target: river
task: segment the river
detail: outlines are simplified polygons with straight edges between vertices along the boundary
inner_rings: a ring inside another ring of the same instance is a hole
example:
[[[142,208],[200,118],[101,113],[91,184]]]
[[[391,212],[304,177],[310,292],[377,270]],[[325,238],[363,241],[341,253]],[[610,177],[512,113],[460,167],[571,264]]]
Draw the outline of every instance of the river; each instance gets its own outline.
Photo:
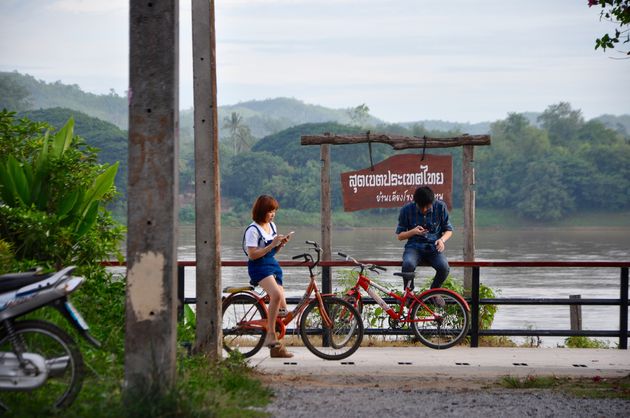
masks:
[[[481,229],[477,228],[476,259],[495,261],[630,261],[630,228],[585,228],[563,229],[556,228],[500,229]],[[565,298],[571,295],[580,295],[584,298],[619,298],[619,269],[586,268],[578,269],[550,268],[481,268],[481,282],[496,291],[499,297],[556,297]],[[380,228],[334,229],[332,237],[333,254],[342,251],[360,259],[400,260],[404,243],[396,240],[393,229]],[[569,329],[569,306],[511,306],[501,305],[496,313],[493,329],[527,328],[538,329]],[[583,329],[602,329],[615,330],[619,328],[619,307],[582,306]],[[221,260],[247,260],[241,248],[242,229],[222,228]],[[292,255],[303,253],[308,246],[304,244],[305,240],[320,240],[319,228],[295,228],[296,232],[292,240],[278,257],[279,260],[289,260]],[[307,270],[300,268],[286,268],[284,272],[287,296],[301,296],[308,281]],[[179,260],[195,260],[194,227],[182,226],[180,230]],[[224,267],[222,271],[222,286],[248,283],[247,268]],[[457,232],[447,244],[447,256],[451,261],[463,260],[463,236]],[[187,268],[185,297],[195,297],[195,269]],[[393,276],[394,268],[390,268],[377,279],[393,286],[401,286],[400,278]],[[564,339],[556,337],[542,337],[542,345],[547,347],[562,344]],[[432,268],[422,266],[419,270],[422,279],[433,277]],[[463,268],[451,268],[451,275],[458,280],[463,280]],[[333,268],[333,288],[338,287],[336,272]],[[617,339],[603,339],[615,347]],[[523,342],[522,338],[511,338],[518,342]]]

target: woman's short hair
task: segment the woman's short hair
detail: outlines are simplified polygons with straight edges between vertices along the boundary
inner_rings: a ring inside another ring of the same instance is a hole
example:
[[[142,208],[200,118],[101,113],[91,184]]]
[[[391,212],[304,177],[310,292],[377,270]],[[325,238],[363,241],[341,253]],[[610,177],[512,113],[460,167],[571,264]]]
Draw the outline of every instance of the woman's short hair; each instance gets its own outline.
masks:
[[[252,218],[255,222],[260,223],[265,221],[266,214],[270,212],[278,209],[279,205],[276,199],[268,195],[262,195],[257,198],[254,204],[252,210]]]

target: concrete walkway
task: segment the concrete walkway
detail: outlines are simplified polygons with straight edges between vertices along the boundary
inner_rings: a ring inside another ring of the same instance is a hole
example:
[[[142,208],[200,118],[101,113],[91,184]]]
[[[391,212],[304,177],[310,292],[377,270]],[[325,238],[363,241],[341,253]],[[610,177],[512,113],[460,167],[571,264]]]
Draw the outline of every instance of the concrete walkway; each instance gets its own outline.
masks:
[[[445,350],[437,350],[421,347],[362,347],[353,355],[343,361],[329,361],[320,359],[303,347],[287,347],[295,356],[289,359],[269,358],[269,350],[263,349],[249,360],[249,364],[261,372],[279,375],[294,376],[306,376],[347,375],[448,377],[468,379],[534,375],[539,376],[576,377],[623,377],[630,374],[630,351],[615,349],[522,348],[480,348],[458,347]]]

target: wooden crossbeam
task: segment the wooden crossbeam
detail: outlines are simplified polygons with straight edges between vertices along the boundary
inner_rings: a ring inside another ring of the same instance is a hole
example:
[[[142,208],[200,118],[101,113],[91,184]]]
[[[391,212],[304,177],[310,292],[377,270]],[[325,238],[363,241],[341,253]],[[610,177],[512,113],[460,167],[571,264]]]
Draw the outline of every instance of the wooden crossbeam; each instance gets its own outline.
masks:
[[[316,145],[331,144],[336,145],[375,142],[388,144],[397,150],[415,148],[444,148],[471,145],[475,146],[490,145],[491,141],[490,135],[470,135],[466,134],[461,136],[444,138],[414,137],[379,133],[375,134],[370,133],[351,135],[340,135],[328,133],[322,135],[307,135],[301,136],[301,145]]]

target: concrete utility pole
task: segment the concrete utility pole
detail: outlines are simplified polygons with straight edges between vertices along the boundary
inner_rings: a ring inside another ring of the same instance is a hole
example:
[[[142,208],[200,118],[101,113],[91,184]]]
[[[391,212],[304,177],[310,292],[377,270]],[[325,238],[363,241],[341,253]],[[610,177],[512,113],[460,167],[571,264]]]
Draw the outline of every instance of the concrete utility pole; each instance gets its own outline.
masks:
[[[206,353],[211,359],[220,359],[222,351],[221,320],[222,315],[221,304],[220,214],[219,155],[217,112],[216,63],[216,44],[214,0],[192,0],[193,62],[194,88],[195,179],[196,259],[196,305],[197,323],[194,351]]]
[[[149,2],[130,1],[130,87],[129,91],[128,214],[125,365],[125,382],[128,395],[150,391],[164,391],[174,384],[176,368],[177,236],[178,158],[178,36],[179,0],[164,0]]]

